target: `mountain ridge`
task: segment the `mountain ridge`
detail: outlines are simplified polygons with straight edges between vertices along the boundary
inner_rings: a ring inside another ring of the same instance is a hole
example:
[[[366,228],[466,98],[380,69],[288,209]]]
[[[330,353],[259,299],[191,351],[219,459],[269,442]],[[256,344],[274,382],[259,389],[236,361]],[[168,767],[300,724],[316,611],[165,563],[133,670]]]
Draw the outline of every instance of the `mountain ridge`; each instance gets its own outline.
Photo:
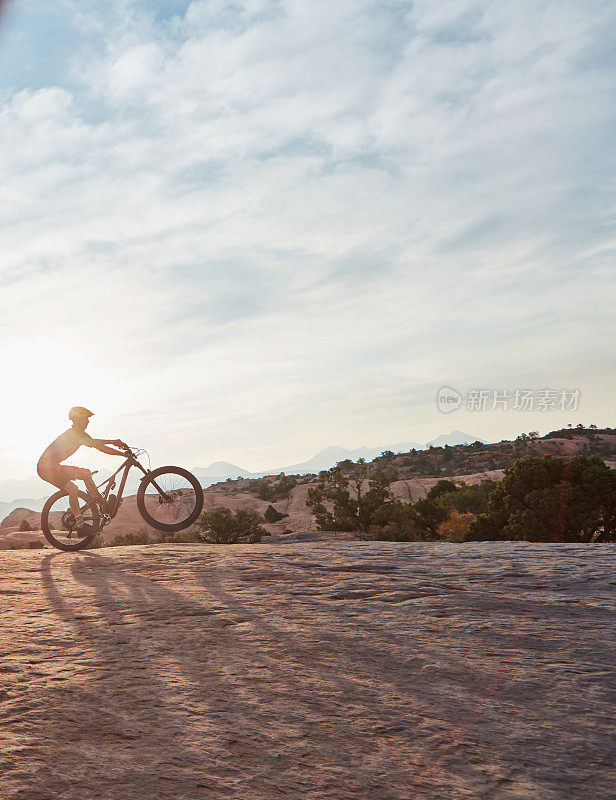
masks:
[[[367,462],[377,457],[383,452],[405,453],[414,450],[423,450],[433,446],[439,446],[471,443],[478,441],[485,445],[485,442],[477,437],[455,430],[448,434],[444,434],[422,445],[413,441],[400,442],[376,447],[362,447],[350,449],[339,446],[331,445],[323,449],[305,461],[273,469],[252,472],[224,461],[214,462],[207,467],[193,467],[193,473],[200,478],[215,478],[219,480],[234,479],[240,477],[255,478],[284,473],[288,475],[314,473],[331,468],[341,461],[349,459],[353,461],[364,458]],[[220,465],[228,465],[232,470],[215,473],[214,468]]]

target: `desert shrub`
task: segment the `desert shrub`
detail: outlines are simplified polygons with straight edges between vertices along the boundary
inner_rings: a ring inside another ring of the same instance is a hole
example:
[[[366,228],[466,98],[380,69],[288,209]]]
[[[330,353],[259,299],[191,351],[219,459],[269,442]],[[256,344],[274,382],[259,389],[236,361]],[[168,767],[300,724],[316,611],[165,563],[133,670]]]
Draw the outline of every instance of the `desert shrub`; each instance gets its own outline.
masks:
[[[430,489],[427,494],[427,498],[430,500],[436,500],[446,494],[458,492],[458,486],[452,481],[442,479],[437,482],[437,484]]]
[[[422,540],[424,536],[413,514],[412,505],[395,500],[382,505],[373,515],[373,523],[364,537],[372,540],[405,542]]]
[[[490,495],[498,485],[496,481],[485,480],[478,484],[460,487],[456,492],[452,492],[441,495],[439,499],[439,504],[448,511],[456,510],[461,513],[470,513],[477,515],[486,512]]]
[[[428,498],[424,498],[417,501],[410,507],[409,512],[417,527],[423,534],[422,538],[438,538],[438,527],[448,517],[448,512],[438,503]]]
[[[266,477],[254,481],[248,490],[257,495],[258,499],[276,501],[287,498],[294,487],[299,484],[296,477],[288,476],[282,474],[274,479]]]
[[[111,547],[138,545],[145,545],[163,543],[191,543],[202,542],[203,538],[194,526],[186,530],[169,533],[161,532],[160,535],[153,537],[148,529],[142,528],[136,532],[123,535],[118,535],[108,542],[97,536],[89,546],[92,549]]]
[[[286,513],[282,513],[277,510],[270,504],[264,513],[264,517],[266,521],[270,523],[274,523],[284,518],[290,516]]]
[[[116,536],[106,544],[100,545],[112,547],[121,546],[142,545],[151,544],[155,541],[150,536],[147,530],[141,529],[135,533],[131,533]]]
[[[30,523],[25,519],[23,519],[20,524],[19,527],[19,531],[24,532],[33,530],[33,529]]]
[[[249,543],[258,542],[265,536],[271,535],[262,525],[264,521],[263,517],[252,509],[237,509],[234,514],[229,508],[222,506],[202,513],[197,523],[203,540],[213,543],[229,544],[236,543]]]
[[[454,508],[447,519],[440,524],[437,530],[438,536],[443,539],[454,542],[466,542],[471,524],[476,520],[476,515],[469,512],[460,512]]]
[[[37,540],[38,541],[32,541],[25,543],[16,543],[11,545],[6,548],[12,550],[35,549],[44,549],[46,545],[42,542]]]
[[[322,503],[318,503],[312,508],[311,513],[314,515],[322,514],[326,513],[327,509],[326,508]]]
[[[162,533],[159,542],[162,543],[191,543],[202,542],[203,538],[194,526],[185,530],[169,533]]]

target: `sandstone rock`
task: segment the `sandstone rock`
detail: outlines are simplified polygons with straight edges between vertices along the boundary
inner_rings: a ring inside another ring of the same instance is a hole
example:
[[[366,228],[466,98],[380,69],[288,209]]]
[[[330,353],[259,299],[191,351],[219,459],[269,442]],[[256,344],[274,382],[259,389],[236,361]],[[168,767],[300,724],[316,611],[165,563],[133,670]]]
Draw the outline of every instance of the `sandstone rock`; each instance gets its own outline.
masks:
[[[175,800],[201,798],[381,800],[493,798],[497,800],[611,800],[614,795],[614,601],[613,550],[609,545],[328,543],[264,544],[250,546],[162,545],[65,554],[53,551],[1,552],[0,603],[3,625],[0,641],[1,797],[126,800],[141,797]]]

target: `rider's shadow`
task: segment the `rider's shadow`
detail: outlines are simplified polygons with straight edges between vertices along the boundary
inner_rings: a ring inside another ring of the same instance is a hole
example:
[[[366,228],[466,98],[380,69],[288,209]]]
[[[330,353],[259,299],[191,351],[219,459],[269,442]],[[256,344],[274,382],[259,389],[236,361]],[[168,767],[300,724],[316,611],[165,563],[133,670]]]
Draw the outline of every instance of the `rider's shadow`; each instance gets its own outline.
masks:
[[[255,704],[236,686],[231,685],[224,667],[219,669],[207,656],[215,650],[218,665],[225,663],[225,651],[233,659],[234,637],[227,629],[228,617],[188,598],[132,571],[124,571],[115,560],[86,550],[71,559],[70,577],[93,592],[84,605],[82,590],[76,595],[63,590],[53,576],[53,561],[67,558],[60,553],[45,556],[42,563],[42,583],[52,608],[82,648],[76,657],[78,687],[67,685],[67,702],[77,703],[84,716],[72,716],[71,728],[62,734],[67,741],[91,742],[97,749],[92,768],[99,773],[101,759],[119,740],[139,776],[139,787],[162,771],[172,786],[172,782],[207,775],[208,786],[225,794],[225,765],[237,737],[259,739],[266,752],[275,749],[276,739],[249,721]],[[178,621],[186,635],[178,639]],[[63,760],[57,750],[53,758]]]

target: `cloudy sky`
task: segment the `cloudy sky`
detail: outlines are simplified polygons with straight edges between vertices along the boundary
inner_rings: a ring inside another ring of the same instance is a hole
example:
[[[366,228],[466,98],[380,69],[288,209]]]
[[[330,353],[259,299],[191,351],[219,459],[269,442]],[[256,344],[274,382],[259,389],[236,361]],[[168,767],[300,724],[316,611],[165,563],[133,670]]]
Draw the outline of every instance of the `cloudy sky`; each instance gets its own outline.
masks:
[[[415,0],[207,0],[183,1],[12,0],[0,16],[1,311],[2,428],[0,476],[27,474],[44,445],[64,428],[67,406],[83,403],[97,412],[91,430],[149,448],[155,462],[203,465],[222,458],[256,470],[301,460],[330,444],[352,447],[428,439],[456,428],[492,440],[535,429],[545,432],[568,422],[614,426],[614,337],[616,4],[589,0]],[[581,390],[578,410],[503,410],[438,412],[434,397],[442,385],[460,390]]]

